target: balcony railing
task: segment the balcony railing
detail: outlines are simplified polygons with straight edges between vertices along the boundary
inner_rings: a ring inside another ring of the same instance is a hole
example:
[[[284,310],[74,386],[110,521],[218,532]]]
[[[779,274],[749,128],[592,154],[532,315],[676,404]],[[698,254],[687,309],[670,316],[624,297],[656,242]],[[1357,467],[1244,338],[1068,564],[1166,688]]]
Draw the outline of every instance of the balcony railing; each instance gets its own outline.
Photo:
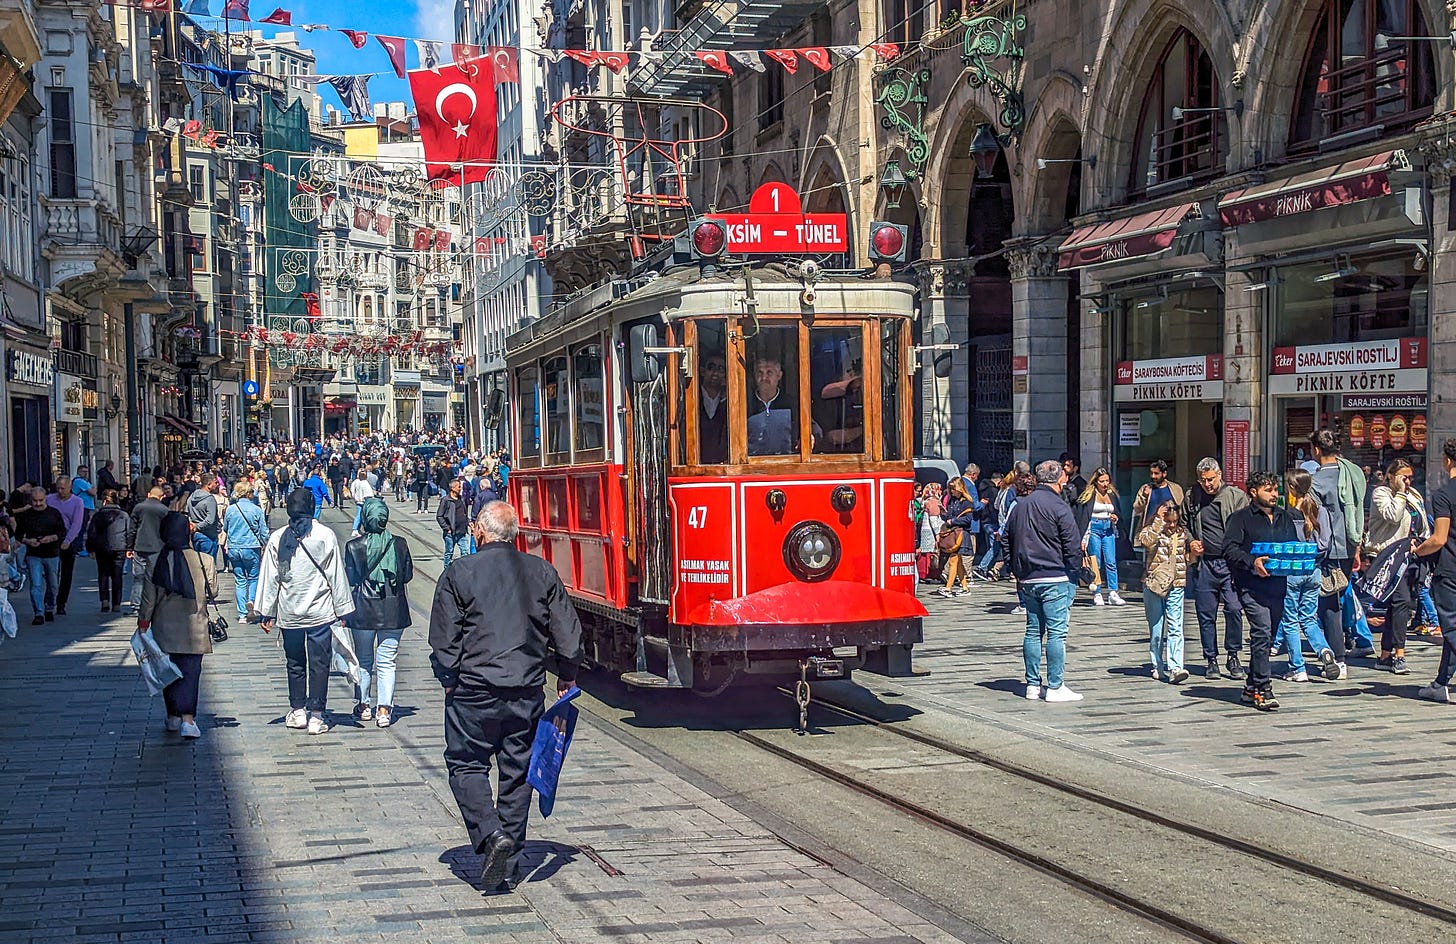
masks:
[[[1410,83],[1408,79],[1409,51],[1405,45],[1394,45],[1367,59],[1362,59],[1328,73],[1323,77],[1319,99],[1320,110],[1325,122],[1326,135],[1334,135],[1374,125],[1380,121],[1405,114],[1413,110]]]
[[[60,245],[76,246],[95,245],[119,254],[120,229],[110,209],[94,199],[79,199],[45,198],[47,238]]]
[[[1145,189],[1183,180],[1191,180],[1215,176],[1219,171],[1222,143],[1223,114],[1220,110],[1188,115],[1153,134]]]
[[[65,349],[57,349],[55,353],[55,369],[60,372],[91,378],[98,377],[98,360],[96,356],[88,353]]]

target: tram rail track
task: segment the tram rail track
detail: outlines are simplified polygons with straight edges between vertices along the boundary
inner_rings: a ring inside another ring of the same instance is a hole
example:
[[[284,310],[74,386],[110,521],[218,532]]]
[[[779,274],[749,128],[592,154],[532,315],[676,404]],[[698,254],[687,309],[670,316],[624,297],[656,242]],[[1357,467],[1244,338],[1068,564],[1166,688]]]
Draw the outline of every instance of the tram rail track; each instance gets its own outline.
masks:
[[[1145,823],[1174,831],[1315,879],[1451,925],[1456,927],[1456,910],[1412,895],[1398,888],[1380,884],[1193,823],[1188,822],[1109,795],[949,741],[945,739],[891,723],[823,699],[813,702],[820,708],[899,737],[1134,818]],[[780,688],[780,692],[793,697],[792,689]]]

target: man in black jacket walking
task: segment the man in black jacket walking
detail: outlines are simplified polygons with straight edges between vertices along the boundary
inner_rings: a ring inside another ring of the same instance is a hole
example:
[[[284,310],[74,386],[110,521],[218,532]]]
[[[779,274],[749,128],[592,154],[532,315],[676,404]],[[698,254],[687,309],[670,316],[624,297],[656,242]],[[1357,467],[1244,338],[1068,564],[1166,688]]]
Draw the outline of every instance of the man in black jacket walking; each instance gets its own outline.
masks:
[[[1257,544],[1295,542],[1298,538],[1293,518],[1279,498],[1279,478],[1272,473],[1257,472],[1250,475],[1248,482],[1250,504],[1228,517],[1223,553],[1228,562],[1244,613],[1248,620],[1251,651],[1248,678],[1241,699],[1264,712],[1280,707],[1273,694],[1269,666],[1272,635],[1283,619],[1287,580],[1286,576],[1270,574],[1266,567],[1270,555],[1254,552]]]
[[[583,656],[579,619],[555,569],[543,559],[520,552],[514,545],[518,527],[515,511],[505,502],[492,502],[484,508],[475,525],[479,551],[446,568],[437,585],[430,622],[431,665],[445,692],[445,757],[451,786],[475,851],[484,856],[480,886],[489,892],[516,874],[517,856],[524,845],[531,793],[526,776],[536,724],[544,710],[543,690],[548,646],[555,651],[559,693],[571,689]],[[492,757],[499,767],[499,801],[493,800],[489,775]]]
[[[448,567],[457,548],[463,558],[469,551],[469,530],[472,519],[470,513],[470,502],[464,497],[464,483],[462,479],[457,478],[450,481],[446,495],[442,497],[437,510],[437,521],[443,533],[444,551],[444,566]]]
[[[1080,532],[1071,509],[1061,498],[1060,492],[1067,487],[1062,464],[1049,459],[1036,466],[1037,489],[1017,502],[1004,527],[1011,568],[1017,579],[1019,599],[1026,610],[1027,623],[1023,643],[1027,700],[1043,698],[1049,702],[1074,702],[1084,697],[1064,684],[1065,643],[1076,585],[1070,578],[1080,564]],[[1046,661],[1045,688],[1041,668],[1043,653]]]
[[[1219,604],[1223,604],[1225,625],[1224,642],[1227,658],[1226,668],[1230,679],[1242,679],[1245,674],[1239,658],[1243,643],[1242,612],[1224,553],[1227,521],[1235,512],[1249,504],[1244,492],[1225,483],[1218,461],[1206,456],[1197,465],[1198,487],[1185,490],[1183,514],[1192,538],[1190,549],[1199,561],[1189,568],[1207,678],[1219,679],[1217,620]]]

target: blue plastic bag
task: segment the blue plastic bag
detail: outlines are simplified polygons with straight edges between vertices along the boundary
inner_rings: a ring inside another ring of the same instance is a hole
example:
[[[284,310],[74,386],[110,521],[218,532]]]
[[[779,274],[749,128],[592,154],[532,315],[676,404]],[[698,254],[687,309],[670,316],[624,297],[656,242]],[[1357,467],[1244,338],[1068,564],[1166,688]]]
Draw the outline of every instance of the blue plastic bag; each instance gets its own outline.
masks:
[[[542,817],[549,817],[553,808],[561,771],[574,733],[574,729],[579,711],[571,702],[581,694],[581,690],[574,686],[545,711],[537,726],[527,777],[528,783],[538,792],[538,807]]]

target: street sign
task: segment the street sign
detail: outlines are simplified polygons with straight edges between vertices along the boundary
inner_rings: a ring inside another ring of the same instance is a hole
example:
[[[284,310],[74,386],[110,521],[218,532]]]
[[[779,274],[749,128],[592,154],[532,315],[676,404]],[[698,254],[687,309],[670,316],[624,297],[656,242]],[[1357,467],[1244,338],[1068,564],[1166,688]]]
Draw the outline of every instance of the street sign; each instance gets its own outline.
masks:
[[[246,397],[256,397],[259,392],[259,386],[256,380],[245,380],[242,387],[243,392]]]
[[[707,217],[723,221],[727,234],[726,251],[730,254],[816,254],[846,252],[848,248],[847,215],[831,213],[804,213],[799,193],[785,183],[771,182],[761,186],[752,194],[747,214],[712,214]]]

